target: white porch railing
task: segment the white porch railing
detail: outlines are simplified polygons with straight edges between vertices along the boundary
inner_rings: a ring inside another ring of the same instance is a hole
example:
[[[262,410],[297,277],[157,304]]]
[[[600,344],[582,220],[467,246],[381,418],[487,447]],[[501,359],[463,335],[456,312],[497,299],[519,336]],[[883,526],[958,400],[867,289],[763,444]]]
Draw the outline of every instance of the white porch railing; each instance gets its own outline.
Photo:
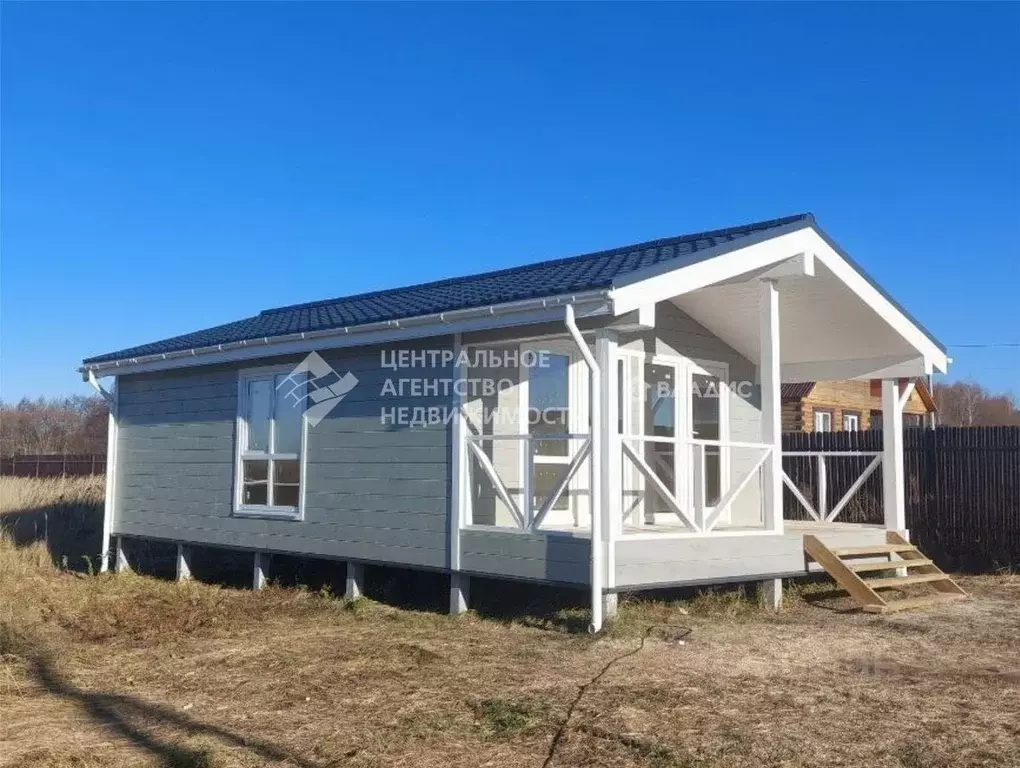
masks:
[[[784,469],[782,475],[784,483],[808,514],[817,522],[833,522],[840,514],[869,478],[881,465],[883,458],[882,452],[866,451],[783,451],[783,457],[817,457],[817,508],[811,504]],[[830,510],[826,507],[828,503],[827,458],[853,458],[872,457],[860,476],[855,480],[837,503]]]
[[[773,446],[762,443],[698,439],[683,440],[650,436],[629,436],[620,437],[622,453],[680,522],[686,531],[699,534],[710,534],[728,513],[734,501],[746,488],[772,453]],[[724,475],[723,463],[720,462],[721,497],[712,507],[706,503],[706,456],[708,448],[716,448],[721,452],[736,449],[752,449],[758,452],[751,466],[734,482]],[[689,460],[677,462],[675,469],[667,467],[675,473],[671,489],[643,457],[643,451],[634,448],[635,443],[641,446],[648,444],[660,444],[671,445]],[[686,471],[691,468],[691,483],[690,502],[681,502],[676,489],[683,489],[686,484],[680,482],[679,472]],[[624,501],[622,505],[624,519],[633,513],[633,508]]]
[[[520,530],[533,532],[539,529],[552,509],[567,490],[571,482],[591,454],[591,436],[587,434],[552,434],[468,435],[465,440],[468,456],[469,489],[474,487],[474,472],[479,468],[488,478],[495,496],[506,508]],[[556,484],[540,504],[535,504],[534,477],[536,451],[535,444],[539,442],[567,441],[569,462],[553,465],[565,467]],[[517,493],[508,489],[504,479],[483,447],[486,442],[508,442],[523,443],[522,471],[520,475],[519,505],[514,497]],[[468,505],[473,506],[473,493],[468,493]],[[577,446],[573,456],[569,456],[572,444]],[[473,509],[470,509],[469,520],[473,520]]]

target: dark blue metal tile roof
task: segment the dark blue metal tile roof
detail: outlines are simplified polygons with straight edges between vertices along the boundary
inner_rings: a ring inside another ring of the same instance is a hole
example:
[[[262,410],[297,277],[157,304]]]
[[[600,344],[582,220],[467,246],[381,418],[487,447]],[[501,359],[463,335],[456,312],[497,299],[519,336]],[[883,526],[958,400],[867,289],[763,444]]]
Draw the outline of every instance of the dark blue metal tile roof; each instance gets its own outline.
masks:
[[[155,355],[248,340],[395,320],[456,310],[610,288],[617,278],[645,267],[676,259],[689,258],[701,251],[800,222],[814,223],[810,213],[723,229],[678,236],[588,254],[469,276],[266,310],[256,316],[195,332],[86,359],[85,364]]]

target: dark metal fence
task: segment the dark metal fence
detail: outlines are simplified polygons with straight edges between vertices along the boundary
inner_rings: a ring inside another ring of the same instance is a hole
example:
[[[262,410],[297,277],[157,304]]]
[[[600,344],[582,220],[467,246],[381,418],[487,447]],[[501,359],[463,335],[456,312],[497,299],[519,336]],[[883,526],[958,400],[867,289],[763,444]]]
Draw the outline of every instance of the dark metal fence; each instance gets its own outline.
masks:
[[[904,430],[906,522],[914,543],[948,569],[980,572],[1020,568],[1020,427],[946,427],[933,430],[917,428]],[[791,433],[784,435],[784,451],[882,452],[882,433],[878,431],[809,434]],[[839,522],[882,523],[882,468],[871,475],[838,518]],[[830,457],[826,464],[828,508],[832,508],[856,480],[870,461],[868,456]],[[783,462],[785,471],[807,499],[817,506],[818,470],[816,457],[787,457]],[[811,519],[789,489],[784,489],[784,507],[787,519]]]
[[[24,455],[0,458],[0,476],[39,477],[81,476],[106,474],[106,454],[80,454],[76,455],[50,454],[41,455]]]

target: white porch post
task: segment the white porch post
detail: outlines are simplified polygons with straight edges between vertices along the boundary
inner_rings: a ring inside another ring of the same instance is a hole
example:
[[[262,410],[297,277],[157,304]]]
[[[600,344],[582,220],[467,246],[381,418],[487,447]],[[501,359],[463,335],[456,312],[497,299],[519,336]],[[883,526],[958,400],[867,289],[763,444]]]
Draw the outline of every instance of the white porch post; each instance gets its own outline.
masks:
[[[772,453],[763,465],[763,483],[762,492],[765,528],[776,533],[783,533],[782,482],[781,372],[779,300],[778,283],[772,279],[764,279],[760,284],[760,367],[762,442],[772,446]]]
[[[882,381],[883,425],[883,459],[882,463],[884,520],[887,529],[904,533],[906,529],[905,514],[905,479],[903,455],[903,407],[905,398],[901,398],[897,381],[886,379]]]
[[[601,330],[596,333],[595,353],[601,384],[599,388],[601,402],[591,407],[600,407],[601,444],[601,466],[597,468],[601,482],[600,492],[603,538],[606,550],[606,588],[615,588],[615,557],[616,541],[622,533],[622,459],[618,429],[619,409],[618,393],[619,383],[617,352],[617,336],[614,331]],[[603,610],[606,617],[611,619],[616,615],[617,597],[613,594],[603,599]]]
[[[591,469],[589,481],[591,558],[590,577],[592,621],[590,629],[594,634],[602,630],[604,605],[604,546],[600,472],[604,450],[603,432],[601,424],[603,413],[599,364],[589,348],[576,324],[573,305],[566,304],[564,314],[565,324],[589,371],[590,393],[590,429],[591,451],[590,455]]]

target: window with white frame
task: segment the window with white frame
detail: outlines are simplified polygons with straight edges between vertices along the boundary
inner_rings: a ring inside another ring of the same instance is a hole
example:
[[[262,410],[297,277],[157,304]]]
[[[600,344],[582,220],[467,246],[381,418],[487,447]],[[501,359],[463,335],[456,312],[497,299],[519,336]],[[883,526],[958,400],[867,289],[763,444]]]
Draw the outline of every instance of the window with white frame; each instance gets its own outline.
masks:
[[[858,431],[860,428],[860,414],[853,412],[844,412],[843,417],[843,431]]]
[[[294,394],[294,377],[287,371],[271,370],[261,371],[243,372],[239,379],[238,438],[239,443],[235,508],[238,513],[276,514],[297,516],[300,512],[304,425],[302,402]]]
[[[814,410],[814,432],[832,432],[832,412],[828,411]]]

